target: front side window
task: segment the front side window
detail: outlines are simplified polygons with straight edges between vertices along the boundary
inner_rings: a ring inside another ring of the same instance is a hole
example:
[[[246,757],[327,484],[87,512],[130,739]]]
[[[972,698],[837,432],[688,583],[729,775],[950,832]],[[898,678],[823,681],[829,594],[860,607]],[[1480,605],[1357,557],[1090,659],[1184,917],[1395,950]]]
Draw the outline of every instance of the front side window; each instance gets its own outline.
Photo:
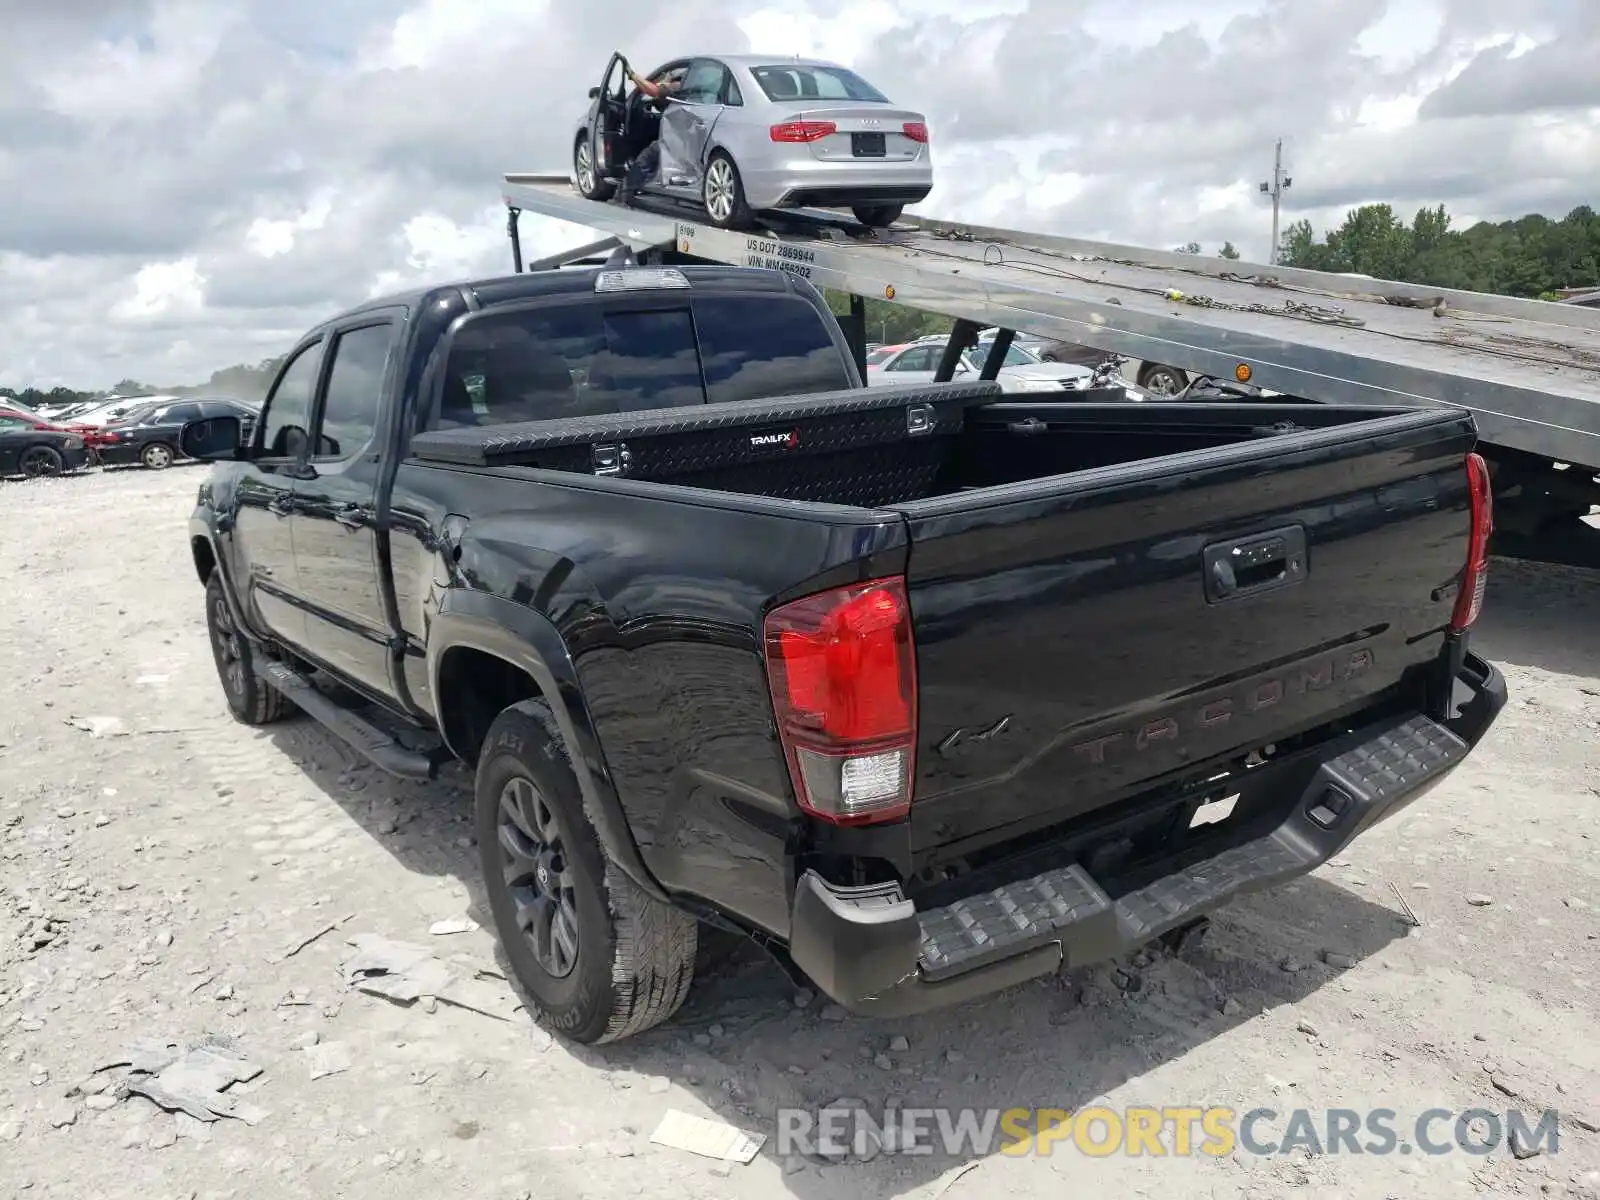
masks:
[[[282,375],[265,404],[260,451],[262,456],[272,458],[297,458],[307,443],[312,401],[321,361],[322,343],[317,341],[299,351]]]
[[[393,327],[386,323],[345,331],[335,340],[318,430],[315,457],[321,461],[341,459],[357,453],[370,441],[376,429],[386,367],[393,336]]]
[[[712,104],[719,102],[723,92],[726,72],[722,64],[712,60],[701,59],[694,61],[686,75],[683,85],[678,94],[678,99],[689,103]]]

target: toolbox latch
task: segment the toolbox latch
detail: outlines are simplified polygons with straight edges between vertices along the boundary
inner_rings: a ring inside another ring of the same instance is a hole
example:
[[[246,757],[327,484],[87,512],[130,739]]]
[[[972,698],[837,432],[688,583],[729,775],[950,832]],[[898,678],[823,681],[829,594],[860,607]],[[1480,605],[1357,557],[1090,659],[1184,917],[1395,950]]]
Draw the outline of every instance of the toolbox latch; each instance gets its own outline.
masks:
[[[918,404],[908,406],[906,410],[907,426],[907,434],[911,436],[924,435],[931,432],[934,424],[934,416],[932,406]]]
[[[632,463],[632,454],[625,443],[596,445],[592,447],[591,458],[592,472],[596,475],[623,475],[627,473]]]

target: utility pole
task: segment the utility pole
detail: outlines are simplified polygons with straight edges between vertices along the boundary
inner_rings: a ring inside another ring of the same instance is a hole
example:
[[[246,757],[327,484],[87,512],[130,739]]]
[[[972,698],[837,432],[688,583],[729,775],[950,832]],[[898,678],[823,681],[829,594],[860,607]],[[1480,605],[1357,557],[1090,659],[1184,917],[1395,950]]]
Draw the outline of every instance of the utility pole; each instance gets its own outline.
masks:
[[[1274,167],[1272,181],[1260,183],[1260,191],[1264,194],[1270,194],[1272,201],[1272,238],[1268,260],[1270,264],[1277,265],[1280,251],[1280,213],[1282,193],[1292,185],[1292,179],[1284,174],[1282,160],[1283,139],[1279,138],[1276,143]]]

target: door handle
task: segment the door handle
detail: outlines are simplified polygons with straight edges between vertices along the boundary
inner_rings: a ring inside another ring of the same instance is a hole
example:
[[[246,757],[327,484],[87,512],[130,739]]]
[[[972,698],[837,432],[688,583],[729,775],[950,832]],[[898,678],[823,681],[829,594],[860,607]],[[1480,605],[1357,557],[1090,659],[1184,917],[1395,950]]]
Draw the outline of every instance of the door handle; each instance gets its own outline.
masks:
[[[362,506],[352,503],[345,503],[336,508],[333,515],[336,522],[343,527],[352,531],[361,529],[365,523],[365,511]]]

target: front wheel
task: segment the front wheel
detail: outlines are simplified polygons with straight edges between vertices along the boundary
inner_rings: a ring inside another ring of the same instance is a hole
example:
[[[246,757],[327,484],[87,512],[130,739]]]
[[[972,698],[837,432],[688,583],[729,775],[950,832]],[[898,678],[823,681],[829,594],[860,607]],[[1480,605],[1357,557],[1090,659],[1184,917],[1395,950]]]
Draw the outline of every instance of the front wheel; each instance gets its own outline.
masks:
[[[734,161],[724,152],[719,150],[713,154],[707,166],[703,184],[703,206],[709,220],[713,225],[727,229],[742,229],[750,223],[752,215],[747,203],[741,179]]]
[[[1175,396],[1188,386],[1189,381],[1183,372],[1170,366],[1155,365],[1145,368],[1140,374],[1137,384],[1154,394],[1164,396]]]
[[[175,455],[173,449],[169,445],[159,442],[154,442],[147,445],[141,450],[140,457],[142,463],[147,469],[158,470],[165,469],[174,463]]]
[[[647,895],[606,857],[585,812],[582,794],[551,712],[541,702],[529,700],[502,711],[488,730],[476,774],[476,825],[484,883],[496,931],[516,981],[553,1028],[582,1045],[617,1041],[648,1029],[669,1018],[686,999],[695,968],[697,937],[696,919]]]
[[[37,445],[28,448],[22,453],[19,465],[22,474],[29,478],[47,478],[60,476],[64,470],[64,460],[60,452],[51,446]]]
[[[254,655],[260,651],[237,627],[225,592],[220,571],[213,569],[205,589],[207,624],[215,662],[228,705],[235,718],[247,725],[263,725],[280,720],[294,711],[292,702],[282,693],[263,682],[254,672]]]
[[[867,227],[877,229],[889,227],[902,216],[903,206],[897,205],[867,205],[853,207],[852,211],[857,220]]]
[[[574,173],[579,192],[587,199],[600,202],[608,201],[615,192],[615,183],[601,177],[594,158],[591,138],[585,132],[576,139],[574,150]]]

